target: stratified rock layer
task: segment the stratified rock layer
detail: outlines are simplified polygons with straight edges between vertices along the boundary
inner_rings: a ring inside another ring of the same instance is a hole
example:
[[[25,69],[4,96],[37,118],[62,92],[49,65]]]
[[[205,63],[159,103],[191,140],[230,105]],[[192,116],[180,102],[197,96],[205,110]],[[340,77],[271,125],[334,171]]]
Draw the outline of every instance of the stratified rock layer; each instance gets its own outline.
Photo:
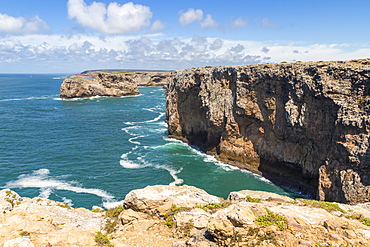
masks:
[[[370,177],[369,124],[370,102],[370,59],[348,61],[270,64],[182,70],[176,73],[167,88],[167,115],[169,135],[183,139],[213,154],[219,159],[238,166],[258,172],[272,180],[286,185],[323,200],[346,202],[370,202]]]

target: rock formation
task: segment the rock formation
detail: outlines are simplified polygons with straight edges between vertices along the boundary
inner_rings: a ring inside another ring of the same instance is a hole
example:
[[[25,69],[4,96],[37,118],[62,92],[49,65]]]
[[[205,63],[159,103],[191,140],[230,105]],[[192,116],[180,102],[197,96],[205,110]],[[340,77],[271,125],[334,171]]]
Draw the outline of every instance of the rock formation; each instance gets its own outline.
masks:
[[[192,186],[172,186],[158,185],[132,191],[126,197],[121,206],[105,211],[96,207],[92,210],[72,208],[63,203],[41,198],[25,198],[8,189],[0,191],[0,245],[6,247],[16,246],[29,247],[105,246],[140,247],[148,246],[155,247],[171,246],[176,247],[194,246],[199,247],[236,246],[339,246],[370,247],[370,207],[369,203],[354,206],[301,199],[294,199],[272,193],[246,190],[230,193],[228,200],[220,199]]]
[[[370,59],[349,61],[267,64],[228,67],[190,69],[176,72],[173,79],[167,87],[167,117],[169,134],[197,146],[221,160],[258,173],[278,183],[285,185],[322,200],[356,203],[370,201],[370,151],[369,147],[370,81]]]
[[[81,74],[77,74],[65,80],[60,87],[60,97],[65,99],[74,98],[80,98],[96,96],[107,96],[118,97],[130,95],[135,95],[139,94],[138,86],[163,86],[168,84],[169,78],[171,78],[171,72],[137,71],[139,72],[117,72],[113,71],[109,72],[99,71],[87,71]]]
[[[130,95],[135,95],[139,94],[137,84],[133,81],[131,76],[128,76],[124,73],[107,73],[99,72],[95,78],[91,79],[87,79],[79,77],[74,77],[64,80],[60,88],[60,97],[65,99],[72,98],[80,98],[96,96],[109,96],[118,97]]]

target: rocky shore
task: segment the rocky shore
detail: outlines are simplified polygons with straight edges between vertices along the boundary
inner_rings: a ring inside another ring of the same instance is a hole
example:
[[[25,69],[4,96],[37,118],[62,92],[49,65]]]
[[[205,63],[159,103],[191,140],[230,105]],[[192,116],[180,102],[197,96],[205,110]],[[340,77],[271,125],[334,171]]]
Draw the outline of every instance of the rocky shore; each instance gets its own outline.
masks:
[[[104,71],[87,71],[86,73],[78,74],[64,80],[60,88],[60,97],[64,99],[79,98],[98,96],[103,96],[118,97],[139,94],[138,86],[163,86],[167,85],[172,73],[168,72],[140,71],[125,72],[113,71],[108,72]]]
[[[231,192],[227,200],[220,199],[192,186],[173,186],[157,185],[131,191],[119,207],[106,211],[96,206],[91,210],[70,207],[64,203],[41,198],[25,198],[8,189],[0,191],[0,245],[5,247],[16,246],[28,247],[91,246],[127,246],[176,247],[195,246],[199,247],[230,246],[370,246],[370,203],[354,205],[340,204],[301,199],[294,199],[272,193],[246,190],[235,192]]]
[[[369,134],[370,120],[370,59],[363,60],[320,62],[268,64],[192,69],[177,71],[167,87],[167,118],[169,135],[186,141],[199,147],[204,151],[214,155],[220,160],[258,173],[277,183],[293,188],[321,200],[354,203],[370,201]]]

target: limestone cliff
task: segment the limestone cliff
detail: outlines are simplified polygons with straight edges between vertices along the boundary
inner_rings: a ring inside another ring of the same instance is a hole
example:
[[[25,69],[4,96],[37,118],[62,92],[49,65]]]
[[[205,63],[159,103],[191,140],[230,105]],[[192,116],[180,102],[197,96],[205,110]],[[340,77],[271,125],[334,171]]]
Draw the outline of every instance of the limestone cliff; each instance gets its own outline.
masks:
[[[360,204],[355,206],[291,198],[267,192],[245,190],[231,193],[226,201],[211,195],[200,189],[190,186],[173,186],[157,185],[131,191],[119,207],[105,211],[96,207],[92,210],[72,208],[63,203],[41,198],[29,198],[21,197],[16,193],[7,189],[0,191],[0,246],[9,247],[21,246],[26,247],[61,247],[88,246],[157,247],[170,246],[174,247],[259,246],[287,246],[291,247],[318,246],[370,246],[370,203]]]
[[[121,72],[117,71],[87,71],[81,74],[77,74],[65,80],[60,87],[60,98],[79,98],[97,96],[107,96],[118,97],[130,95],[135,95],[139,94],[138,86],[163,86],[168,84],[168,81],[171,76],[171,72],[159,71],[158,72],[150,71]]]
[[[309,194],[321,200],[345,202],[370,202],[370,151],[369,147],[370,81],[370,59],[348,61],[268,64],[227,67],[192,69],[176,72],[167,89],[167,117],[169,134],[189,142],[214,155],[219,159],[238,166],[258,172],[272,180]]]

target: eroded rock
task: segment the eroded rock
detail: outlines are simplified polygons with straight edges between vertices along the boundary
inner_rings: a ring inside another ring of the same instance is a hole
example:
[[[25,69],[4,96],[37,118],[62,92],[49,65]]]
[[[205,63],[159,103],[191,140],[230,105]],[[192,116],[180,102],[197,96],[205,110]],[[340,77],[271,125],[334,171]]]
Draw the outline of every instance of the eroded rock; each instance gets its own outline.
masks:
[[[285,185],[322,200],[357,203],[370,201],[369,145],[370,109],[370,59],[348,61],[293,63],[249,65],[244,66],[192,69],[177,71],[167,88],[167,118],[169,135],[186,141],[213,155],[224,162],[254,171],[277,183]]]

